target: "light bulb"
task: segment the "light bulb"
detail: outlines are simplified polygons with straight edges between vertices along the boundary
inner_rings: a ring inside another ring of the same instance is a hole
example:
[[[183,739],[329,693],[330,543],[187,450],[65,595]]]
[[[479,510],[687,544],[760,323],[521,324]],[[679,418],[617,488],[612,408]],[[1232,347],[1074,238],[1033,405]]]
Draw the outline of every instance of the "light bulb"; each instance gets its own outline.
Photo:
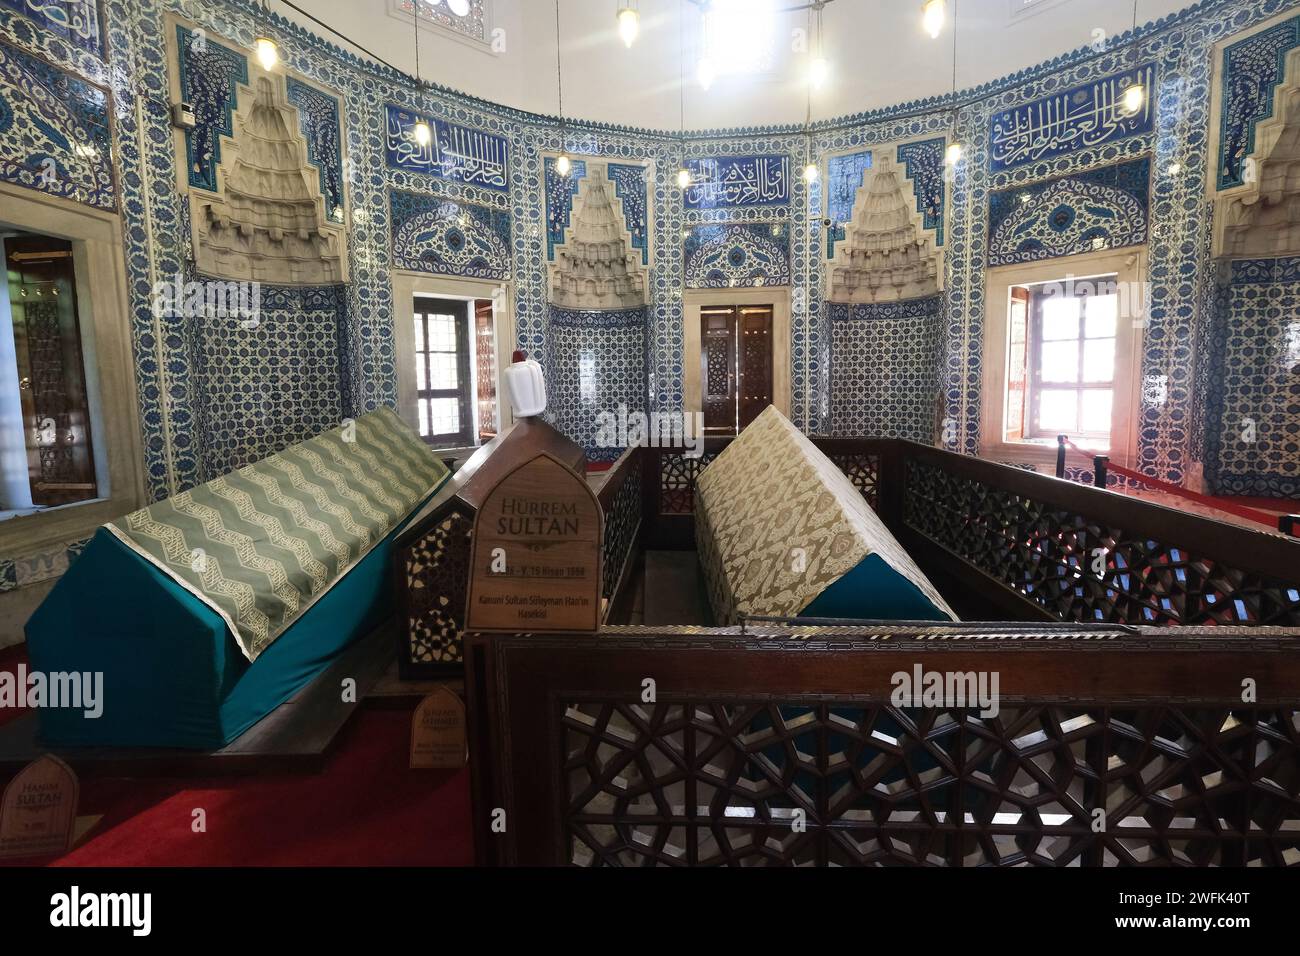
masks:
[[[818,55],[811,60],[809,71],[809,79],[811,84],[814,89],[821,89],[825,84],[829,76],[830,68],[829,62],[823,57]]]
[[[697,76],[700,86],[707,91],[711,86],[715,78],[715,71],[711,60],[706,57],[700,60],[697,70]]]
[[[677,183],[679,188],[683,190],[689,188],[692,182],[692,177],[688,168],[684,167],[677,172]]]
[[[938,38],[943,28],[946,18],[946,0],[927,0],[923,9],[923,27],[931,38]]]
[[[277,43],[268,37],[263,36],[257,38],[254,42],[254,49],[256,57],[264,70],[270,71],[276,66],[279,60],[279,53]]]
[[[963,145],[959,142],[953,142],[947,146],[945,154],[945,162],[949,165],[954,165],[962,160],[963,154]]]
[[[417,143],[421,146],[427,146],[431,143],[432,137],[432,132],[428,123],[421,118],[414,126],[414,137]]]
[[[813,183],[817,180],[819,173],[819,169],[816,163],[809,162],[805,167],[802,174],[805,181],[809,183]]]
[[[631,49],[639,34],[639,11],[630,7],[624,7],[617,12],[618,33],[627,47]]]
[[[557,174],[563,177],[567,177],[571,170],[571,162],[567,155],[560,155],[555,162],[555,167]]]
[[[1145,92],[1144,87],[1140,84],[1133,84],[1126,88],[1123,93],[1123,107],[1125,112],[1131,115],[1137,113],[1142,107],[1145,101]]]

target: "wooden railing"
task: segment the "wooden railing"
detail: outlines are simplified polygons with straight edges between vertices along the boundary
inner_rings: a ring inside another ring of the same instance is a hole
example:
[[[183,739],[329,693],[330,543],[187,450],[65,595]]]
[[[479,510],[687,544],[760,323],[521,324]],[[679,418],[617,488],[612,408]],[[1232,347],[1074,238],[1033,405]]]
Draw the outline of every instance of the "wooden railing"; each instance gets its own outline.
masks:
[[[967,619],[1047,620],[1152,625],[1300,625],[1300,540],[1238,526],[1115,493],[904,441],[814,438],[814,442],[849,475],[889,528]],[[642,517],[644,547],[656,549],[693,548],[693,483],[701,468],[726,445],[727,439],[710,439],[701,458],[691,459],[674,449],[644,449]]]
[[[621,612],[617,601],[630,597],[629,585],[637,571],[641,554],[641,538],[643,502],[642,471],[644,463],[640,448],[627,449],[599,479],[598,499],[604,514],[602,594],[607,603],[605,619],[619,619]]]
[[[599,636],[472,636],[467,661],[476,852],[480,863],[530,865],[980,865],[1109,866],[1150,865],[1293,866],[1300,864],[1300,631],[1261,628],[1145,629],[1067,625],[936,625],[760,631],[624,628]],[[892,696],[916,672],[966,677],[993,694],[903,707]]]

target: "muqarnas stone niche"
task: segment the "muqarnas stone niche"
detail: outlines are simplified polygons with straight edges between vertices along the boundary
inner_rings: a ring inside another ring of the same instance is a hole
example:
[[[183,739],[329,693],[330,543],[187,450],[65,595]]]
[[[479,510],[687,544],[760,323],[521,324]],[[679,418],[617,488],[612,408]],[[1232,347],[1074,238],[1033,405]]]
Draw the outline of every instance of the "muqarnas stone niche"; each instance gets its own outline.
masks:
[[[1214,250],[1216,255],[1228,257],[1257,257],[1290,256],[1300,254],[1300,50],[1299,46],[1287,55],[1283,82],[1276,87],[1271,118],[1259,122],[1255,128],[1254,150],[1244,163],[1243,185],[1219,193],[1216,200]]]
[[[911,188],[906,185],[902,171],[888,156],[884,156],[875,168],[866,172],[863,184],[857,192],[852,219],[845,225],[845,239],[837,243],[834,255],[828,265],[829,281],[829,301],[848,303],[871,303],[890,302],[931,295],[939,291],[941,255],[915,209]]]
[[[234,113],[231,137],[223,137],[216,193],[195,189],[190,192],[195,265],[200,273],[221,278],[289,285],[329,285],[347,281],[344,228],[328,221],[318,168],[310,164],[296,109],[287,102],[282,79],[260,74],[252,87],[239,87],[238,100],[242,107]]]
[[[572,222],[564,234],[564,242],[556,246],[551,267],[551,303],[561,308],[589,311],[635,308],[646,304],[647,277],[620,212],[614,187],[608,178],[603,164],[589,163],[587,176],[580,182],[573,204]]]

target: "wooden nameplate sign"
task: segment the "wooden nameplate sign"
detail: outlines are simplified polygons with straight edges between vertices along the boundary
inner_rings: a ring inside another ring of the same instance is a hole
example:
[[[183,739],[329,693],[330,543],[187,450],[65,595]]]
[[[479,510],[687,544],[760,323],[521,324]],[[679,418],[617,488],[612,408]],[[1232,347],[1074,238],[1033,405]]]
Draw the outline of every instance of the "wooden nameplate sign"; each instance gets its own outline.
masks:
[[[462,768],[467,763],[467,746],[465,706],[458,695],[445,686],[438,686],[420,702],[413,715],[410,760],[410,768]]]
[[[69,766],[57,757],[46,754],[24,768],[5,788],[0,806],[0,859],[60,856],[72,846],[79,795],[79,785],[75,774]]]
[[[472,631],[516,633],[533,632],[594,632],[599,629],[601,617],[603,515],[598,501],[585,478],[544,451],[510,472],[488,493],[476,515],[473,532],[466,629]]]

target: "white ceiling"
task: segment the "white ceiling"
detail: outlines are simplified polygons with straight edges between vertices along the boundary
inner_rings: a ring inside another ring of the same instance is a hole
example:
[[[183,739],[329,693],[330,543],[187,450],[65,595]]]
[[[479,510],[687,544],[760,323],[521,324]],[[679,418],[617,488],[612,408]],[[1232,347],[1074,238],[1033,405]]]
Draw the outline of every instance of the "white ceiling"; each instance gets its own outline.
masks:
[[[679,29],[686,33],[685,127],[694,129],[803,123],[807,106],[806,59],[781,43],[772,75],[719,78],[707,93],[695,81],[696,43],[701,32],[699,10],[686,0],[640,0],[642,34],[632,49],[625,48],[615,32],[618,0],[560,0],[565,116],[640,127],[675,130],[679,123]],[[832,0],[823,13],[826,50],[832,70],[829,82],[812,97],[813,119],[854,113],[950,92],[952,85],[952,22],[936,41],[921,29],[921,0]],[[988,82],[1093,42],[1100,30],[1111,36],[1131,28],[1134,0],[947,0],[957,15],[957,85],[960,90]],[[558,112],[554,0],[491,0],[491,25],[504,31],[505,52],[497,54],[424,24],[420,32],[420,61],[423,78],[499,103],[549,115]],[[390,15],[396,0],[294,0],[295,4],[401,70],[415,73],[414,33],[410,19]],[[1189,6],[1189,0],[1136,0],[1139,25]],[[277,0],[271,0],[272,9],[341,45],[346,45]],[[807,23],[804,12],[780,14],[782,38]],[[1033,4],[1028,14],[1012,15],[1026,4]],[[783,8],[803,1],[776,0]]]

